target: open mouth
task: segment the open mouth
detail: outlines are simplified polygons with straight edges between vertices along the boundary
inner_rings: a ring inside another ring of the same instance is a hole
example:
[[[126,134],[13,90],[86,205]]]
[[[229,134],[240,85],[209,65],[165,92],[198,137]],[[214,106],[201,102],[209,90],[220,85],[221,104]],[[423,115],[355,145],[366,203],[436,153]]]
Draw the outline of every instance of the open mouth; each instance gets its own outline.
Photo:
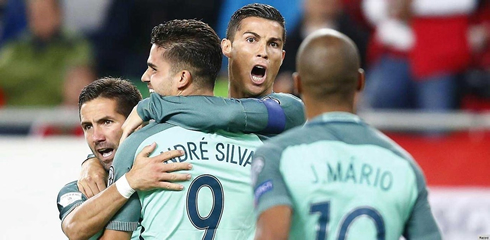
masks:
[[[266,67],[258,65],[257,65],[255,66],[254,66],[251,72],[251,77],[253,82],[257,84],[261,84],[265,81],[266,71]]]
[[[112,148],[106,148],[97,150],[99,153],[100,154],[101,154],[103,158],[107,158],[112,156],[114,152],[114,149]]]

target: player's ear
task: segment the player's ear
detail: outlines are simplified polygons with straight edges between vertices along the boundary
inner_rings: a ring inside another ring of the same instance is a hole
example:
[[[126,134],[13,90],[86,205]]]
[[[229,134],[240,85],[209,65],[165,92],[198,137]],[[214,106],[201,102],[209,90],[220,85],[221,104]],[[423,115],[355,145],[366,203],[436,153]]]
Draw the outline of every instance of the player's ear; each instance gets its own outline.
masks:
[[[180,78],[177,82],[177,88],[180,90],[187,88],[190,86],[193,80],[193,78],[190,72],[191,71],[186,70],[182,70],[178,73],[180,74]]]
[[[294,86],[295,92],[299,95],[303,94],[302,93],[301,80],[300,74],[299,76],[298,72],[294,72],[292,75],[294,82]]]
[[[359,68],[358,71],[358,81],[356,91],[360,92],[364,89],[365,83],[365,74],[363,69],[361,68]]]
[[[221,46],[223,55],[227,56],[226,57],[230,58],[231,54],[231,48],[232,44],[230,40],[226,38],[223,38],[221,42]]]

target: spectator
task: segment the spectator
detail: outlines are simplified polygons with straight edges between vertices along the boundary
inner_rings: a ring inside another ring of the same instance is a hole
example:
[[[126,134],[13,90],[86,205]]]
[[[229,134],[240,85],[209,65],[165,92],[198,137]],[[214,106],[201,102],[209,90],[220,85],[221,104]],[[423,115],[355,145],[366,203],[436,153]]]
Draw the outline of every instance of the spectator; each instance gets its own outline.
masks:
[[[0,16],[1,20],[0,21],[1,25],[0,32],[0,46],[8,40],[15,37],[25,29],[27,25],[26,19],[25,6],[25,1],[4,1],[4,3],[0,3],[1,7],[0,8],[4,8]]]
[[[431,1],[417,0],[412,1],[408,0],[386,1],[366,0],[366,2],[394,4],[385,8],[383,12],[388,15],[389,21],[378,21],[377,28],[379,40],[384,38],[383,45],[388,46],[391,51],[383,56],[377,64],[368,73],[366,92],[366,101],[374,108],[412,108],[424,111],[439,112],[444,112],[452,110],[458,107],[458,87],[457,76],[467,68],[470,60],[470,49],[467,35],[469,28],[469,18],[476,6],[476,0],[435,0]],[[394,33],[395,27],[398,33]]]
[[[288,35],[288,39],[285,45],[286,56],[283,62],[280,73],[274,85],[274,92],[282,92],[293,93],[292,74],[296,69],[295,65],[296,53],[303,39],[312,32],[321,28],[331,28],[343,33],[350,37],[355,43],[359,49],[361,54],[361,61],[363,65],[365,61],[365,55],[369,34],[367,29],[362,28],[360,24],[356,23],[344,9],[343,1],[339,0],[304,0],[302,17],[300,22]]]
[[[481,111],[490,110],[490,1],[482,0],[476,12],[471,18],[469,37],[469,41],[472,54],[472,60],[469,69],[466,71],[464,80],[464,92],[462,95],[461,107],[466,110]]]
[[[362,9],[368,21],[374,29],[374,33],[371,38],[368,52],[369,66],[367,69],[366,89],[364,95],[363,108],[385,109],[403,109],[410,108],[413,104],[411,93],[414,84],[409,62],[408,54],[413,45],[414,39],[413,32],[409,25],[406,16],[398,13],[402,11],[394,6],[395,1],[383,0],[364,0],[362,3]]]
[[[1,78],[0,87],[4,90],[6,106],[56,106],[64,103],[71,105],[77,102],[78,95],[82,87],[91,82],[94,78],[90,65],[92,61],[90,46],[88,42],[82,37],[63,29],[62,7],[59,0],[30,0],[26,2],[29,30],[27,30],[15,41],[7,42],[0,50],[0,74]],[[76,84],[68,84],[67,87],[74,88],[65,94],[64,89],[66,81],[76,81]]]

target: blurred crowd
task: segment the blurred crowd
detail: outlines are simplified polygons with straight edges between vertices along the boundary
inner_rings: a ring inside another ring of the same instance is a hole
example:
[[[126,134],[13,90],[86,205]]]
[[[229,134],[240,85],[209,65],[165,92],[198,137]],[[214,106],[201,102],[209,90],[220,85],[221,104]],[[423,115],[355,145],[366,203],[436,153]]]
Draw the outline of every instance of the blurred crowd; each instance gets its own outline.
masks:
[[[286,20],[287,38],[285,46],[286,55],[274,88],[276,92],[294,92],[291,74],[295,69],[296,50],[301,42],[309,33],[324,27],[336,29],[353,39],[359,49],[366,74],[366,88],[359,109],[414,109],[443,112],[457,109],[490,110],[490,0],[271,0],[259,1],[237,0],[84,0],[0,0],[0,107],[76,106],[80,90],[89,83],[100,77],[111,76],[130,79],[140,87],[144,96],[148,93],[139,80],[145,69],[150,45],[150,33],[153,27],[168,20],[190,18],[202,20],[212,26],[220,37],[224,37],[227,22],[234,11],[244,5],[254,2],[260,2],[272,5],[282,13]],[[223,73],[215,90],[217,95],[226,96],[226,68]]]

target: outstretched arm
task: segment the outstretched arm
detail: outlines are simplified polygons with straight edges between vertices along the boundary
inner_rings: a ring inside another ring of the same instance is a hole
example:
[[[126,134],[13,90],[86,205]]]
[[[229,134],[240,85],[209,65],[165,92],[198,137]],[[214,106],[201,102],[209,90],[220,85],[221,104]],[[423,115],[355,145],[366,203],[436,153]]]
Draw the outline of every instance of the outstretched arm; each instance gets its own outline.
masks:
[[[101,231],[118,210],[127,202],[129,196],[122,196],[120,187],[118,191],[118,184],[113,184],[105,190],[86,201],[75,209],[65,217],[62,223],[62,228],[65,234],[71,239],[86,239]],[[188,163],[177,163],[163,164],[161,163],[175,157],[182,156],[182,152],[176,150],[165,152],[159,155],[149,158],[149,154],[155,149],[156,145],[153,144],[144,148],[137,156],[132,169],[121,178],[126,178],[129,187],[135,190],[148,190],[156,188],[162,188],[172,190],[182,190],[182,185],[171,182],[188,180],[191,177],[187,174],[169,173],[178,170],[189,170],[192,166]]]
[[[224,130],[234,132],[251,132],[263,134],[276,134],[293,127],[301,125],[305,122],[303,102],[297,98],[289,94],[282,94],[274,93],[261,99],[227,99],[218,97],[202,96],[171,96],[163,97],[157,94],[151,94],[149,98],[145,99],[138,104],[137,109],[138,114],[142,121],[146,121],[153,119],[158,122],[167,122],[198,130]]]

